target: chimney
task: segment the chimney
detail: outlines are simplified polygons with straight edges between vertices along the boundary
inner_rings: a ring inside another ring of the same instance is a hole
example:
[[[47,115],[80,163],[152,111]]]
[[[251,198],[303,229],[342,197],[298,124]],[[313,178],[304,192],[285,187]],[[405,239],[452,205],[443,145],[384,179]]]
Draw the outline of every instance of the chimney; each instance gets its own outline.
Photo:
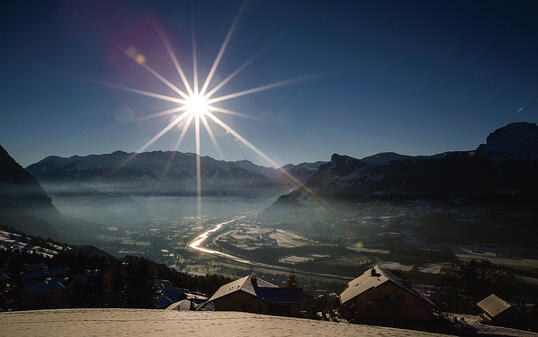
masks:
[[[251,277],[251,281],[254,287],[257,287],[258,286],[257,282],[257,278],[256,275],[252,275]]]

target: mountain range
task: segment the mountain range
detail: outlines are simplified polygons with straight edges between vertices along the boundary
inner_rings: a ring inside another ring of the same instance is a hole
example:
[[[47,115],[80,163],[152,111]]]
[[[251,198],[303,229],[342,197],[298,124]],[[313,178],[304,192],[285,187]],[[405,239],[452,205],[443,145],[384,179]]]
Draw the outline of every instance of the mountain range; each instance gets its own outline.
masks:
[[[281,167],[306,183],[290,192],[292,186],[297,187],[280,170],[257,165],[249,161],[220,161],[206,156],[201,158],[203,196],[231,196],[245,198],[261,197],[265,200],[276,200],[263,214],[277,214],[283,211],[293,215],[293,208],[326,202],[364,200],[403,200],[418,199],[478,201],[488,200],[515,201],[526,204],[534,204],[538,198],[538,128],[535,123],[511,123],[496,130],[488,136],[486,142],[473,150],[447,152],[429,156],[411,156],[388,152],[359,159],[343,155],[333,154],[330,162],[305,163]],[[120,219],[128,215],[136,219],[148,219],[144,206],[131,199],[137,196],[190,196],[196,194],[195,171],[195,155],[191,153],[153,151],[141,153],[121,167],[134,154],[118,151],[109,154],[63,157],[50,156],[24,169],[0,146],[0,222],[31,234],[59,238],[73,236],[78,238],[100,226],[60,213],[50,200],[75,199],[78,195],[91,213],[95,213],[96,205],[105,214],[107,204],[124,204],[128,206],[115,214]],[[89,197],[97,203],[87,202]]]
[[[320,166],[317,172],[306,181],[305,188],[299,188],[280,197],[266,212],[281,211],[289,211],[290,207],[313,204],[321,200],[356,200],[379,199],[399,200],[424,198],[446,200],[457,198],[461,200],[501,200],[536,201],[538,190],[538,128],[534,123],[518,122],[510,124],[496,130],[487,137],[486,143],[479,146],[475,150],[447,152],[429,156],[409,156],[392,153],[382,153],[361,159],[335,154],[331,156],[331,161]]]
[[[187,196],[196,195],[196,155],[191,153],[154,151],[136,154],[118,151],[109,154],[82,156],[74,156],[67,158],[51,156],[27,167],[27,171],[40,181],[48,192],[54,194],[77,193],[123,193],[127,195],[164,195]],[[226,162],[205,156],[200,158],[201,164],[202,194],[206,196],[237,196],[241,197],[264,196],[276,196],[297,186],[278,169],[256,165],[248,160]],[[302,181],[306,181],[323,162],[286,165],[282,169],[286,170]]]

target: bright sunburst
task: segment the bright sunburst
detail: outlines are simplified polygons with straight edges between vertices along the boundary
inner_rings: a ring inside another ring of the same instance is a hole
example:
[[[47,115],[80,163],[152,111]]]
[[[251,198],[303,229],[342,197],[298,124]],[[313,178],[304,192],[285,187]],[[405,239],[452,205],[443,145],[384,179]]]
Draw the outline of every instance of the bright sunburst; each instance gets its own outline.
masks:
[[[146,149],[163,135],[177,126],[182,127],[173,151],[178,151],[185,134],[194,121],[196,155],[197,214],[199,219],[201,215],[201,183],[200,150],[200,122],[202,123],[218,153],[223,157],[219,146],[213,134],[209,121],[222,128],[256,153],[274,167],[279,169],[298,186],[302,186],[301,182],[287,171],[280,168],[278,164],[224,122],[218,117],[219,113],[245,117],[249,115],[214,106],[216,103],[306,79],[313,76],[305,76],[265,85],[221,96],[216,96],[217,92],[253,61],[255,57],[251,58],[217,84],[210,88],[213,77],[231,37],[244,6],[243,4],[236,16],[215,59],[207,77],[200,88],[198,79],[196,45],[194,26],[192,34],[193,64],[193,79],[191,85],[164,35],[159,30],[159,35],[170,58],[179,76],[183,89],[181,89],[163,76],[147,65],[146,57],[130,49],[126,50],[125,54],[161,82],[176,93],[176,97],[156,93],[143,90],[107,84],[112,87],[161,100],[176,103],[176,107],[144,117],[138,120],[152,118],[167,115],[176,115],[173,120],[114,170],[116,171]],[[173,158],[170,158],[166,171]]]
[[[200,118],[204,117],[209,110],[209,106],[208,101],[205,97],[201,95],[197,95],[193,94],[187,98],[184,105],[185,107],[185,113],[195,118]]]

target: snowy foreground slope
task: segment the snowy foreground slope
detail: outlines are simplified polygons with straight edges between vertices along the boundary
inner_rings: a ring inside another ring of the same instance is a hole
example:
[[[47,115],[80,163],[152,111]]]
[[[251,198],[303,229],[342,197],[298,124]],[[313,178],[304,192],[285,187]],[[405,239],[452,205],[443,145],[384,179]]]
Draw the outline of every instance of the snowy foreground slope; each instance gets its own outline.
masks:
[[[179,335],[198,336],[348,336],[447,336],[416,331],[382,327],[329,322],[234,312],[186,312],[140,309],[64,309],[62,310],[42,310],[4,313],[0,313],[0,336],[23,336],[27,337],[36,336],[67,336],[71,337],[82,336],[142,336],[146,337]]]

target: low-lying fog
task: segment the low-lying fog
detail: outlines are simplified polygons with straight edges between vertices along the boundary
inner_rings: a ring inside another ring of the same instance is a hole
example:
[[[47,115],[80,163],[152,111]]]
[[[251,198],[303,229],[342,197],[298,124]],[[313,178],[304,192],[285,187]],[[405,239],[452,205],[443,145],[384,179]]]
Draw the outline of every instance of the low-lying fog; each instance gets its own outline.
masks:
[[[183,217],[196,216],[197,212],[197,202],[196,197],[150,196],[120,196],[101,198],[96,198],[92,196],[82,196],[53,196],[53,202],[60,212],[90,221],[102,224],[126,227],[141,227],[163,220],[176,220]],[[229,216],[245,212],[254,213],[259,212],[270,205],[274,199],[250,199],[234,197],[202,197],[202,216]]]

